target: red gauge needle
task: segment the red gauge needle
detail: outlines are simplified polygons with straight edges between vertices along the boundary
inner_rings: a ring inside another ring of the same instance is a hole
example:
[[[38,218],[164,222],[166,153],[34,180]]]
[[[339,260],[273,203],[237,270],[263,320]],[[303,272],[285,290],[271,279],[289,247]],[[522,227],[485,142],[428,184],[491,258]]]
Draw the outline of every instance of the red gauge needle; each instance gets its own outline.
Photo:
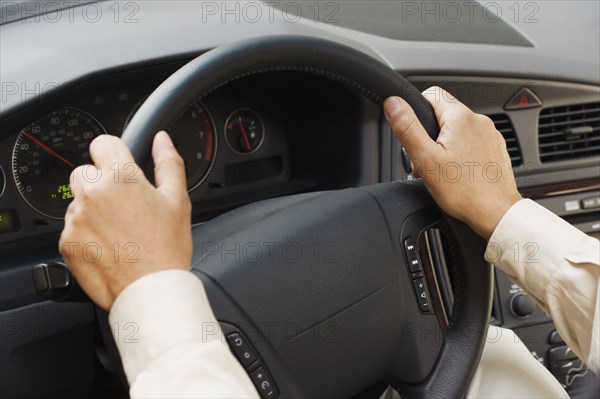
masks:
[[[42,142],[31,135],[24,131],[21,132],[37,144],[43,149],[51,155],[52,155],[59,159],[63,162],[69,166],[74,169],[75,165],[60,155]]]
[[[248,151],[251,151],[251,145],[249,141],[248,137],[243,124],[242,119],[241,117],[238,117],[238,121],[243,137],[245,142],[247,146]]]

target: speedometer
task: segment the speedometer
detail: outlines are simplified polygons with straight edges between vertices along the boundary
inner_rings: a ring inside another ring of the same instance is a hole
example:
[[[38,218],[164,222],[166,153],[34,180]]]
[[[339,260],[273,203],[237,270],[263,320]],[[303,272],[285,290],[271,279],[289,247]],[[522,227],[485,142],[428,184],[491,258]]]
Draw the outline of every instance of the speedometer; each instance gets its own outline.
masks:
[[[91,163],[89,152],[89,146],[91,142],[97,135],[107,133],[100,123],[87,113],[73,108],[62,108],[49,114],[21,130],[14,147],[12,161],[12,170],[16,185],[25,201],[33,208],[40,213],[51,218],[63,218],[67,207],[73,197],[69,184],[70,175],[73,169],[82,164]]]

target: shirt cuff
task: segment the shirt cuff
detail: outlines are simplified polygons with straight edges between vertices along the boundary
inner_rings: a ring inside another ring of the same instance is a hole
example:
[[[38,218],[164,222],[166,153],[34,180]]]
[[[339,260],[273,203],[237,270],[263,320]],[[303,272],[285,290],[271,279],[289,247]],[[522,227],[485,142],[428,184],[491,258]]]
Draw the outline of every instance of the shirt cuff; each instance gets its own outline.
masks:
[[[207,331],[222,331],[212,311],[202,283],[195,275],[188,271],[176,269],[170,269],[165,271],[155,272],[142,277],[132,283],[123,290],[114,302],[109,315],[110,326],[123,362],[123,366],[130,385],[134,383],[137,377],[157,358],[179,344],[194,340],[200,340],[205,343],[215,340],[226,346],[222,334],[203,334]]]
[[[484,258],[506,273],[521,285],[527,287],[527,291],[539,302],[544,303],[546,290],[554,275],[569,253],[576,245],[587,237],[585,234],[542,206],[529,199],[523,199],[514,204],[500,221],[489,241]]]

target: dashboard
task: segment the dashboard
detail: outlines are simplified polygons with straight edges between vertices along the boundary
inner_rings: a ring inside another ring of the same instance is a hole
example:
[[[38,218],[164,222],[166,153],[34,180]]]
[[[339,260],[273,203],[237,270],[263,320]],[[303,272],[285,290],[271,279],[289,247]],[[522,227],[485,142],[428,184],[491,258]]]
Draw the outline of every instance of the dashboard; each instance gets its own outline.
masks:
[[[340,24],[327,22],[331,9],[318,20],[303,18],[291,22],[276,11],[273,20],[231,21],[227,15],[202,13],[202,2],[138,2],[133,24],[113,19],[115,2],[97,2],[105,17],[91,24],[77,11],[70,20],[4,19],[5,8],[0,10],[0,74],[2,85],[0,108],[0,314],[2,349],[0,353],[0,397],[80,397],[85,396],[120,397],[110,365],[98,353],[97,319],[104,316],[88,303],[53,303],[36,294],[30,272],[35,265],[60,259],[57,244],[66,208],[72,197],[67,184],[72,167],[89,162],[88,143],[99,134],[121,135],[126,124],[146,97],[167,77],[196,56],[219,45],[251,36],[291,33],[322,37],[352,46],[388,64],[422,90],[432,85],[442,86],[475,111],[490,116],[506,140],[519,190],[588,234],[600,239],[600,88],[598,3],[584,1],[539,3],[538,24],[512,19],[515,4],[523,12],[528,2],[492,2],[501,7],[504,23],[448,25],[440,36],[436,21],[407,18],[397,32],[391,30],[398,22],[380,12],[382,4],[362,7],[359,15],[374,16],[368,21],[343,17],[361,2],[338,3]],[[191,103],[168,129],[185,161],[194,223],[202,223],[239,206],[259,200],[304,192],[345,188],[413,178],[400,145],[394,140],[379,108],[347,88],[323,78],[301,73],[273,72],[239,79]],[[598,389],[597,381],[585,367],[559,369],[573,357],[557,362],[552,354],[566,349],[549,317],[523,299],[524,291],[499,271],[496,277],[492,323],[514,330],[532,352],[556,377],[575,399]],[[152,164],[142,166],[143,177],[152,180]]]
[[[251,201],[309,190],[346,187],[359,183],[377,181],[377,165],[363,169],[357,168],[362,158],[376,153],[378,140],[377,126],[363,123],[363,115],[369,115],[377,121],[380,113],[375,106],[339,85],[315,76],[276,73],[242,79],[192,103],[167,129],[185,163],[189,195],[194,205],[194,222],[206,221],[210,217]],[[91,163],[88,144],[99,134],[121,135],[126,125],[149,94],[183,62],[176,62],[110,76],[87,83],[51,102],[43,102],[27,112],[29,116],[10,123],[19,127],[1,141],[0,162],[5,177],[4,192],[1,198],[0,243],[61,231],[65,210],[73,197],[68,185],[71,171],[77,166]],[[146,178],[153,182],[153,166],[150,162],[140,170],[132,164],[125,177],[129,181]],[[86,169],[86,177],[91,181],[99,178],[96,170]],[[362,129],[371,129],[373,133],[364,137]]]

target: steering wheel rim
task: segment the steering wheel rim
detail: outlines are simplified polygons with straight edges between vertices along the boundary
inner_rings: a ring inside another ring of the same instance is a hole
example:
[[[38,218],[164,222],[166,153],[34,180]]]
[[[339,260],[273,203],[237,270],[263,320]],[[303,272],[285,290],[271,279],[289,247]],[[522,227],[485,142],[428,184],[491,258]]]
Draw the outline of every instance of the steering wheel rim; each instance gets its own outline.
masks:
[[[381,107],[385,98],[392,95],[402,96],[413,108],[429,135],[435,140],[439,132],[439,126],[431,106],[413,85],[386,65],[355,49],[321,39],[293,36],[276,36],[248,40],[227,45],[205,53],[184,66],[161,84],[147,99],[128,125],[122,137],[131,150],[136,162],[143,165],[149,157],[153,135],[158,131],[166,129],[172,121],[194,101],[234,80],[255,74],[273,71],[291,71],[317,74],[341,83],[358,92]],[[459,281],[453,315],[449,327],[443,332],[444,340],[435,362],[427,376],[419,381],[405,381],[394,372],[384,377],[410,397],[424,398],[433,397],[461,397],[465,395],[481,355],[491,307],[492,277],[491,266],[482,261],[485,243],[466,226],[440,212],[438,219],[445,225],[453,238],[456,263],[453,273]],[[420,207],[430,212],[439,211],[431,199],[401,185],[380,185],[369,192],[382,210],[392,207],[398,195],[408,192],[407,201],[425,203]],[[224,274],[203,266],[193,271],[203,280],[217,317],[227,314],[219,309],[224,285],[219,279]],[[195,259],[204,256],[203,251],[197,251],[203,238],[217,222],[202,227],[202,236],[195,236]],[[302,393],[290,382],[290,392]],[[399,219],[404,223],[408,216],[402,214]],[[459,238],[466,238],[466,243],[459,243]],[[231,301],[231,291],[224,294]],[[260,221],[254,221],[254,226],[261,226]],[[220,223],[228,218],[219,217]],[[234,316],[227,315],[228,322]]]
[[[435,140],[439,133],[439,126],[432,107],[416,88],[402,76],[381,62],[359,51],[347,46],[317,38],[289,35],[275,35],[241,41],[216,48],[194,59],[164,81],[144,102],[125,129],[122,138],[129,147],[137,163],[143,165],[148,159],[151,148],[151,135],[163,130],[195,101],[228,83],[247,76],[273,71],[290,71],[316,74],[338,82],[356,91],[380,106],[387,97],[395,95],[403,98],[410,104],[429,135]]]

